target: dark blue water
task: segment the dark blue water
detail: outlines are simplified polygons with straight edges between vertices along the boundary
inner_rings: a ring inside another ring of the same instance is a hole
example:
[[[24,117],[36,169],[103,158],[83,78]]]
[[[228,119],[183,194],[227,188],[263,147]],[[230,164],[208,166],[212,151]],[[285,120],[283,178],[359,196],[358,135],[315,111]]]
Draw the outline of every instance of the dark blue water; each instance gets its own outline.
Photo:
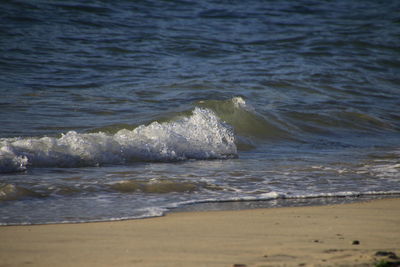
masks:
[[[161,215],[166,210],[194,203],[248,200],[278,200],[309,201],[367,196],[386,197],[400,192],[400,3],[395,1],[151,1],[1,1],[0,8],[0,224],[107,220]]]

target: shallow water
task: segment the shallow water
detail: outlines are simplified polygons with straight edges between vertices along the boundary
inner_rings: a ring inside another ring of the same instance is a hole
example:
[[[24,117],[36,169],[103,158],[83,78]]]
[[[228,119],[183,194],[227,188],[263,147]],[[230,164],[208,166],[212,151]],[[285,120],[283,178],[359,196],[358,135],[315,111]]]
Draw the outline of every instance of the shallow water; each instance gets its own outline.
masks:
[[[4,1],[0,3],[0,211],[0,224],[16,224],[91,221],[158,216],[171,209],[195,206],[187,204],[265,199],[269,206],[299,202],[314,204],[361,197],[388,197],[400,193],[400,9],[398,1],[255,1],[120,1],[111,4],[104,1],[64,1],[55,3],[48,1]]]

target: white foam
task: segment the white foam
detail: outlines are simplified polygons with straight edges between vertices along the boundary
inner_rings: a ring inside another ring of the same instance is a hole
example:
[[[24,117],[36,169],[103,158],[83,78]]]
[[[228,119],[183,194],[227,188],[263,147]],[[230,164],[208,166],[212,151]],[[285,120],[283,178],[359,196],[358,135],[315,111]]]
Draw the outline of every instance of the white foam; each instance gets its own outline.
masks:
[[[173,161],[191,159],[229,158],[237,156],[237,152],[233,130],[230,126],[221,121],[211,110],[200,108],[195,108],[192,115],[188,117],[184,117],[177,121],[162,123],[154,122],[147,126],[142,125],[131,131],[124,129],[113,135],[108,135],[104,133],[78,133],[74,131],[70,131],[58,138],[49,137],[35,138],[10,138],[0,139],[0,172],[23,171],[29,166],[55,167],[67,167],[94,166],[102,164],[118,164],[137,160],[160,161]]]
[[[0,147],[0,172],[22,171],[26,170],[26,167],[28,163],[28,160],[26,156],[19,156],[14,153],[12,147],[7,143],[9,142],[5,142],[5,144]]]
[[[368,175],[381,178],[388,180],[398,181],[400,177],[400,152],[397,150],[391,153],[395,156],[382,159],[375,159],[366,163],[356,171],[358,172],[356,173]]]
[[[231,100],[234,105],[235,108],[240,108],[246,110],[250,112],[255,112],[255,108],[248,103],[241,97],[237,96],[239,97],[233,97]]]

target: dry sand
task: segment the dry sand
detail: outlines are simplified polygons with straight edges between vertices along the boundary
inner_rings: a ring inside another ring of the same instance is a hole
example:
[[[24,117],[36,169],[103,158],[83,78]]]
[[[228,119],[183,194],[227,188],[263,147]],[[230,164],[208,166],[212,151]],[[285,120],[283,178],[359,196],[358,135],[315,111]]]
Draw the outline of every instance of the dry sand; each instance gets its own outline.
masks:
[[[382,256],[375,256],[377,251],[392,252],[400,256],[400,199],[385,199],[353,204],[311,207],[279,208],[234,211],[190,212],[168,214],[164,217],[116,222],[26,226],[0,226],[0,266],[238,266],[374,266],[374,262],[382,260],[398,261],[393,254]]]

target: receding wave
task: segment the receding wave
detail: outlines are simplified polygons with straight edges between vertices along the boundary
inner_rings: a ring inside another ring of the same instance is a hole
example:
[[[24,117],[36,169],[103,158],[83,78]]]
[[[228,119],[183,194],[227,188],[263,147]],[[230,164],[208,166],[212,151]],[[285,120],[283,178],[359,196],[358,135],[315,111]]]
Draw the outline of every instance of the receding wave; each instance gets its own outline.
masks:
[[[202,190],[200,189],[217,190],[223,190],[223,188],[216,185],[204,183],[204,182],[183,181],[179,181],[166,179],[152,179],[150,180],[124,180],[113,183],[109,185],[110,189],[122,193],[132,193],[136,192],[149,193],[153,193],[162,194],[174,192],[184,192],[189,193]]]
[[[6,138],[0,139],[0,172],[10,172],[23,171],[30,167],[69,167],[96,166],[104,164],[121,164],[134,161],[176,161],[190,159],[206,159],[229,158],[237,156],[237,149],[235,143],[235,137],[232,127],[220,120],[214,112],[208,109],[195,107],[191,115],[182,117],[174,121],[161,123],[155,122],[148,125],[142,125],[132,130],[123,129],[114,134],[107,134],[102,132],[94,133],[78,133],[74,131],[70,131],[58,138],[52,137],[30,138]]]
[[[43,195],[23,187],[18,186],[11,184],[6,184],[0,183],[0,202],[2,201],[6,201],[17,200],[29,197],[43,197]]]

